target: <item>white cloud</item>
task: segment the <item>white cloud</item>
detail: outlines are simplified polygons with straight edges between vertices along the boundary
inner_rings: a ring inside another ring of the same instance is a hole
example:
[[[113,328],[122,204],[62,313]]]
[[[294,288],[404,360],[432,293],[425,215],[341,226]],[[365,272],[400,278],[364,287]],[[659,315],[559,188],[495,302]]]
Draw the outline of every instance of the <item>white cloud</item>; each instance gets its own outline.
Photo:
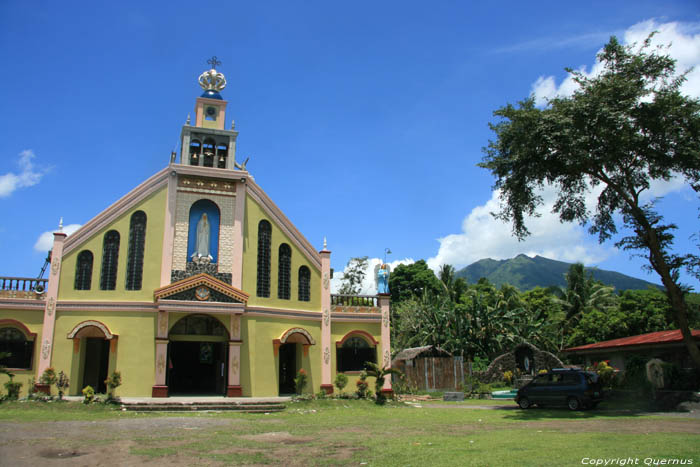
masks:
[[[41,252],[45,252],[52,249],[54,237],[53,234],[56,231],[46,231],[40,235],[35,244],[34,247],[35,250]],[[63,232],[69,236],[79,229],[82,226],[79,224],[71,224],[63,227]]]
[[[373,295],[377,293],[377,287],[375,282],[374,271],[375,267],[383,262],[383,260],[379,258],[370,258],[368,261],[364,279],[362,283],[360,294],[365,295]],[[343,272],[335,272],[334,276],[331,280],[331,293],[338,293],[344,273],[347,269],[347,265]],[[405,259],[393,261],[388,263],[392,272],[399,264],[411,264],[415,262],[412,258],[405,258]]]
[[[689,184],[681,174],[674,174],[674,176],[668,180],[656,179],[651,181],[649,189],[641,193],[641,197],[643,201],[647,201],[652,198],[662,197],[669,193],[685,190],[691,190]]]
[[[32,150],[25,150],[20,153],[17,163],[20,169],[19,175],[11,172],[0,176],[0,198],[8,197],[16,190],[20,188],[36,185],[41,179],[48,169],[35,167],[32,160],[36,157]]]
[[[601,246],[588,236],[585,229],[577,224],[560,222],[558,215],[551,212],[557,194],[552,187],[541,191],[544,203],[540,210],[541,217],[526,218],[526,225],[532,234],[520,243],[513,235],[511,226],[493,217],[491,213],[499,210],[499,191],[494,191],[490,200],[485,204],[474,208],[464,220],[461,233],[451,234],[439,239],[440,245],[437,255],[429,259],[428,264],[433,270],[437,270],[441,264],[450,264],[458,268],[468,265],[483,258],[506,259],[521,254],[532,256],[538,255],[553,259],[570,262],[597,263],[609,256],[614,250]],[[594,209],[596,199],[599,192],[597,189],[586,197],[586,204],[589,209]]]
[[[641,45],[651,32],[658,31],[652,40],[652,46],[664,46],[671,44],[666,53],[676,60],[676,71],[680,73],[695,67],[687,76],[687,80],[682,87],[682,92],[692,97],[700,97],[700,23],[681,23],[677,22],[659,23],[652,19],[635,24],[626,30],[620,40],[625,44],[634,44]],[[542,106],[546,104],[547,100],[559,96],[570,96],[578,87],[569,74],[558,86],[553,76],[540,76],[533,84],[531,90],[537,105]],[[586,66],[582,66],[577,70],[588,76],[594,76],[600,73],[604,67],[597,61],[592,66],[590,72],[586,71]]]

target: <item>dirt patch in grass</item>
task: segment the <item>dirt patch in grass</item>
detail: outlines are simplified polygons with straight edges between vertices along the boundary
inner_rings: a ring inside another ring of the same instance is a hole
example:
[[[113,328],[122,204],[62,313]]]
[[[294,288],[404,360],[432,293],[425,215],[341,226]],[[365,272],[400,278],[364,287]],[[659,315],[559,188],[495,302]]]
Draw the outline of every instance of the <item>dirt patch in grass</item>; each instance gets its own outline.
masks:
[[[524,429],[552,430],[569,433],[582,432],[604,432],[617,433],[640,434],[664,432],[665,433],[685,433],[700,434],[700,424],[681,420],[663,420],[642,419],[638,420],[592,420],[558,421],[524,422]]]
[[[275,443],[279,443],[287,445],[308,443],[314,440],[313,438],[296,437],[287,432],[269,432],[260,434],[240,436],[241,438],[253,441]]]

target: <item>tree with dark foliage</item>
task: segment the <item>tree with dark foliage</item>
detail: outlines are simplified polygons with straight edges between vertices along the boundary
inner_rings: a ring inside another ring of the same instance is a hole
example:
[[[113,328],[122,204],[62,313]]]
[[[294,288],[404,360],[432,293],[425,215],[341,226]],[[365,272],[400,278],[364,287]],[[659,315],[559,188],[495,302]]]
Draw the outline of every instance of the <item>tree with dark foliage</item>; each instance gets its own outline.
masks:
[[[604,70],[596,76],[587,76],[580,72],[567,69],[579,86],[572,96],[552,98],[545,108],[537,108],[533,97],[513,105],[506,105],[493,113],[502,120],[490,126],[497,136],[484,150],[485,156],[480,166],[490,170],[496,178],[495,189],[500,190],[501,206],[495,217],[512,223],[514,235],[521,240],[529,234],[524,218],[536,214],[543,201],[539,190],[548,185],[556,188],[557,198],[553,209],[562,221],[588,223],[590,232],[603,242],[617,233],[616,214],[621,214],[623,225],[633,233],[615,244],[622,249],[639,251],[661,279],[673,311],[675,323],[681,331],[693,361],[700,368],[700,352],[690,333],[684,286],[680,285],[678,273],[683,267],[700,280],[700,262],[696,254],[675,255],[671,249],[676,226],[665,221],[652,202],[644,202],[644,196],[653,181],[682,177],[696,192],[700,192],[700,101],[683,95],[680,90],[686,74],[676,76],[674,60],[650,45],[651,35],[639,50],[622,45],[613,37],[598,56]],[[594,188],[602,189],[593,213],[585,205],[585,196]]]

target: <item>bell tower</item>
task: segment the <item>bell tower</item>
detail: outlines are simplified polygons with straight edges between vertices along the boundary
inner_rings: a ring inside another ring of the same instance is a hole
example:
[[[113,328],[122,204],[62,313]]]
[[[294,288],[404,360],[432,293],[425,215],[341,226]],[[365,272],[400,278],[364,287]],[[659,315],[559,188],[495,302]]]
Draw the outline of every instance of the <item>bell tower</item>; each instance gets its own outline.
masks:
[[[227,101],[223,99],[220,93],[226,86],[226,79],[222,73],[216,71],[216,67],[222,63],[214,56],[206,62],[211,65],[211,69],[201,74],[198,81],[204,92],[195,102],[195,115],[194,126],[191,125],[189,115],[181,134],[181,164],[232,170],[235,168],[235,146],[238,133],[235,131],[233,120],[229,131],[225,129],[225,122]]]

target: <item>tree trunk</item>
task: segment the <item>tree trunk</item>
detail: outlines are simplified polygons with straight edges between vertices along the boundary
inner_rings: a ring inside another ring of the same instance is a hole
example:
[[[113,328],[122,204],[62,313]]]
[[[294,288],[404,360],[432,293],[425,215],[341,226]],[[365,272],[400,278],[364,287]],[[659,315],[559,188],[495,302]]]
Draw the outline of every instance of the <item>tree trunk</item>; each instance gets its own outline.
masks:
[[[660,277],[666,289],[666,294],[672,307],[674,314],[674,320],[681,332],[683,340],[696,367],[700,369],[700,350],[692,335],[689,325],[688,318],[688,309],[681,289],[673,278],[670,268],[662,251],[656,233],[651,225],[644,223],[640,223],[645,229],[644,235],[650,255],[649,259],[652,266]]]

